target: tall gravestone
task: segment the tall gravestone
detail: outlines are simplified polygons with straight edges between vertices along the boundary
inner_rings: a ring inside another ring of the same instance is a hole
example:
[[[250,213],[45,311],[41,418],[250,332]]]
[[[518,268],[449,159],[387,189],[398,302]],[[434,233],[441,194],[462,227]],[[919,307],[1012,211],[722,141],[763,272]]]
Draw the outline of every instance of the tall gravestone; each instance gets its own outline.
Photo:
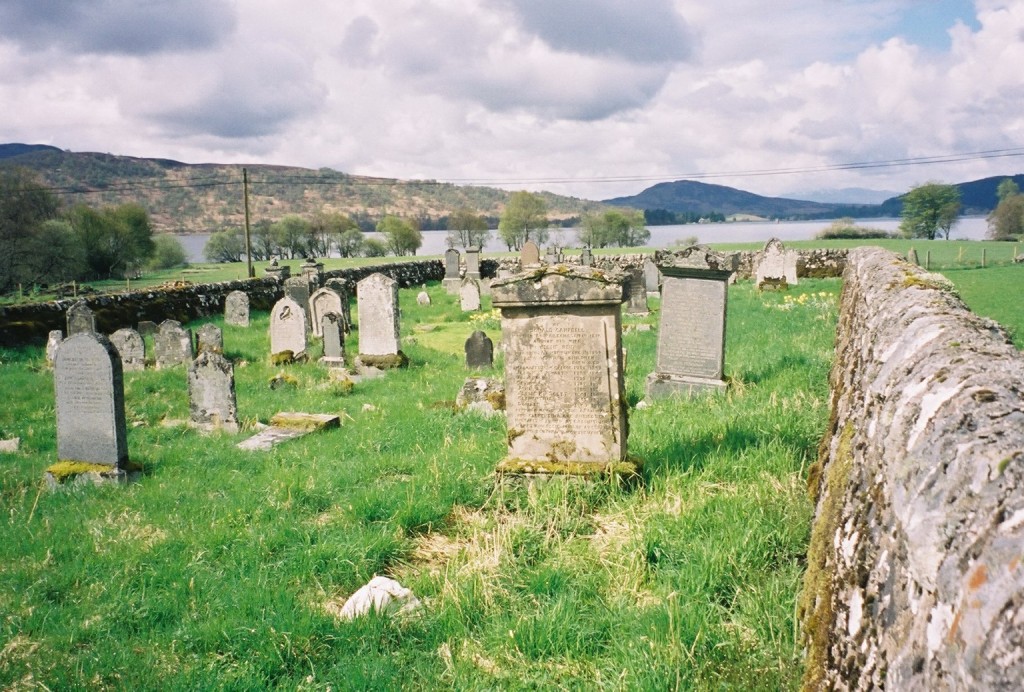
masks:
[[[321,317],[320,326],[323,342],[323,356],[322,361],[329,366],[344,366],[344,333],[341,316],[334,313],[326,313]]]
[[[626,314],[639,315],[645,315],[649,314],[649,307],[647,299],[647,291],[645,283],[643,268],[630,268],[626,270],[627,279],[625,288],[627,297],[626,310]]]
[[[285,294],[302,307],[307,332],[312,332],[312,320],[309,312],[310,298],[312,293],[310,281],[306,276],[298,276],[289,278],[284,281],[284,290]]]
[[[459,293],[460,299],[460,304],[462,311],[479,311],[481,308],[481,291],[479,281],[466,277],[462,282]]]
[[[208,323],[201,326],[196,333],[196,350],[198,354],[207,351],[219,353],[223,353],[223,331],[214,324]]]
[[[352,326],[352,322],[350,300],[350,290],[344,279],[335,278],[327,280],[325,286],[335,291],[341,299],[341,313],[343,330],[346,334],[351,332]]]
[[[467,368],[474,369],[489,368],[493,366],[493,341],[482,331],[478,330],[473,332],[464,344],[466,364]]]
[[[145,369],[145,342],[140,333],[130,328],[122,328],[110,335],[109,340],[114,347],[120,358],[123,372],[134,371],[141,371]]]
[[[194,357],[191,331],[182,327],[179,321],[167,319],[160,324],[154,338],[154,355],[157,370],[190,363]]]
[[[647,377],[647,396],[652,399],[675,394],[687,396],[704,392],[725,391],[724,369],[727,295],[729,278],[739,265],[736,254],[726,254],[699,247],[691,247],[681,251],[656,253],[655,261],[662,275],[662,299],[655,371]]]
[[[225,307],[224,316],[225,324],[235,326],[248,327],[250,320],[250,303],[248,295],[242,291],[232,291],[227,296],[225,300]]]
[[[465,278],[474,280],[478,282],[481,280],[480,265],[480,249],[477,247],[470,247],[466,249],[465,257],[466,265],[466,274]]]
[[[322,317],[330,312],[342,319],[344,298],[332,284],[319,289],[310,296],[309,303],[314,335],[322,338]]]
[[[201,349],[198,356],[190,365],[188,371],[188,388],[190,407],[190,425],[206,431],[221,430],[235,434],[239,429],[233,369],[232,364],[218,351]]]
[[[649,294],[656,294],[660,292],[661,278],[661,273],[657,266],[650,257],[646,257],[644,263],[643,268],[645,285],[646,289]]]
[[[398,286],[394,279],[379,273],[374,273],[358,282],[357,287],[357,299],[359,342],[359,354],[358,361],[362,364],[382,368],[404,366],[408,362],[400,350],[399,325]]]
[[[756,285],[758,289],[777,288],[784,289],[791,285],[797,285],[797,252],[790,250],[786,250],[781,240],[777,238],[772,238],[766,242],[762,251],[757,254]]]
[[[69,307],[66,313],[66,324],[68,336],[84,332],[96,332],[95,315],[84,300],[80,300]]]
[[[527,241],[522,246],[520,254],[520,259],[521,269],[523,270],[540,266],[540,252],[538,246],[532,241]]]
[[[442,281],[442,285],[448,293],[453,295],[457,293],[461,284],[460,267],[460,254],[458,250],[454,248],[448,248],[445,253],[445,275]]]
[[[307,347],[306,310],[290,296],[286,295],[276,302],[271,311],[270,330],[271,357],[288,352],[295,358],[304,355]]]
[[[57,428],[57,454],[60,461],[106,465],[114,469],[123,469],[128,463],[123,381],[121,359],[107,337],[91,332],[79,332],[64,340],[56,354],[54,370]]]
[[[634,473],[637,465],[627,460],[627,422],[621,337],[622,276],[615,272],[601,272],[587,268],[553,267],[495,281],[491,288],[494,305],[501,310],[505,372],[508,455],[498,466],[499,473],[559,474]]]

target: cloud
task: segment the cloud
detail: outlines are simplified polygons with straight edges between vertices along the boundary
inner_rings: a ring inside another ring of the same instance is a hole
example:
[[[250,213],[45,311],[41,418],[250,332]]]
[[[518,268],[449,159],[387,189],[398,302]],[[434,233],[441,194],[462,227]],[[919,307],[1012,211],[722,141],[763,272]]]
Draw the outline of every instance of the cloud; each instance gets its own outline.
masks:
[[[0,36],[31,50],[54,48],[74,53],[126,55],[148,55],[161,52],[202,49],[214,46],[234,29],[236,20],[232,7],[223,0],[163,0],[159,2],[142,2],[138,0],[4,0],[0,5]]]

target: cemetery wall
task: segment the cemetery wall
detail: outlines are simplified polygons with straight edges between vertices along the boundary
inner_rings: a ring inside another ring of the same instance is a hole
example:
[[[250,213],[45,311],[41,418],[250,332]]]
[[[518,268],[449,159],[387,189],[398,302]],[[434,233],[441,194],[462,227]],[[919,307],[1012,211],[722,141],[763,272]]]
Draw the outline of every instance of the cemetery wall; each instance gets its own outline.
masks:
[[[1024,429],[1024,359],[999,326],[968,311],[947,281],[878,248],[851,249],[844,277],[835,359],[830,378],[830,423],[808,481],[816,507],[800,614],[808,656],[805,689],[1012,689],[1024,679]]]
[[[80,299],[84,299],[95,315],[97,331],[108,334],[124,327],[136,327],[139,321],[147,320],[159,323],[166,319],[174,319],[184,323],[199,317],[222,313],[226,296],[232,291],[239,290],[249,294],[251,309],[268,311],[283,294],[283,286],[275,279],[263,278],[204,284],[176,282],[172,285],[128,292],[71,298],[47,302],[0,307],[0,346],[9,347],[32,343],[44,343],[50,330],[66,330],[65,312]],[[353,292],[355,283],[376,271],[392,277],[403,287],[413,286],[443,278],[444,268],[441,259],[416,261],[358,267],[325,272],[325,278],[342,278]]]

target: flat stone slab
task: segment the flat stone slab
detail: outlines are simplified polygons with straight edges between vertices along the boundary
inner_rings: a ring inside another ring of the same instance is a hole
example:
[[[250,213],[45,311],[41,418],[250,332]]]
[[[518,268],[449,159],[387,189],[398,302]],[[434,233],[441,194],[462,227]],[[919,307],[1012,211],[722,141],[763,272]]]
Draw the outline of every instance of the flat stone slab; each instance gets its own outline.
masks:
[[[267,451],[279,444],[323,429],[340,427],[340,416],[332,414],[316,414],[293,412],[281,412],[271,417],[270,426],[248,439],[236,445],[239,449],[250,451]]]

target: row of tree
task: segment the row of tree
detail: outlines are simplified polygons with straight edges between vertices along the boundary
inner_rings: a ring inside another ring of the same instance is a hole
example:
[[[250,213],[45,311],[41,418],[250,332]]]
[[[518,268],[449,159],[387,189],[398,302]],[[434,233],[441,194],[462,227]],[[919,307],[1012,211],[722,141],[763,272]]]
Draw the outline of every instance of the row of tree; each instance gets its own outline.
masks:
[[[960,192],[956,186],[934,182],[930,182],[913,188],[901,198],[902,204],[900,231],[904,237],[934,239],[940,236],[948,240],[961,208]],[[1013,179],[1007,178],[1000,183],[997,189],[998,205],[987,217],[989,238],[995,240],[1016,240],[1024,237],[1024,196]]]

